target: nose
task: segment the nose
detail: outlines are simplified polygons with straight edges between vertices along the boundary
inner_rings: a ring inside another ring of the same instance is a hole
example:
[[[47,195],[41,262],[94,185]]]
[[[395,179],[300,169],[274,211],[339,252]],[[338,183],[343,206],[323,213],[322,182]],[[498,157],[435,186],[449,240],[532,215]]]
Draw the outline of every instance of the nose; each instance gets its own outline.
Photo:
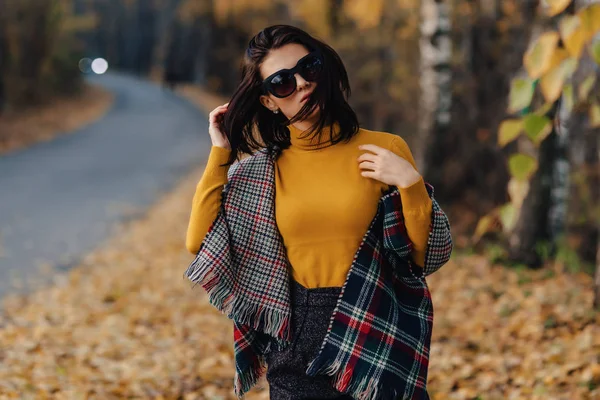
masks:
[[[303,78],[300,74],[296,73],[295,76],[298,90],[299,89],[307,87],[311,84]]]

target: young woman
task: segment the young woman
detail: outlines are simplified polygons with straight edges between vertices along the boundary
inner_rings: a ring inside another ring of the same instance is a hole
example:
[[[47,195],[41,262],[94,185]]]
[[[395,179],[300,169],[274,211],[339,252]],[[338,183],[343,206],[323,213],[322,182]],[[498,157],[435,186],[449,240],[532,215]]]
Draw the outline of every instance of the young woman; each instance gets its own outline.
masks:
[[[345,67],[334,49],[297,28],[281,24],[264,29],[250,40],[244,59],[241,83],[228,103],[214,109],[209,116],[209,134],[213,144],[205,170],[194,195],[186,245],[196,258],[185,274],[208,291],[211,303],[233,319],[236,360],[235,391],[241,397],[265,371],[272,399],[427,399],[426,383],[433,310],[425,278],[449,260],[452,244],[448,220],[433,198],[433,188],[422,179],[407,143],[398,135],[362,129],[347,99],[351,91]],[[242,153],[252,155],[235,163]]]

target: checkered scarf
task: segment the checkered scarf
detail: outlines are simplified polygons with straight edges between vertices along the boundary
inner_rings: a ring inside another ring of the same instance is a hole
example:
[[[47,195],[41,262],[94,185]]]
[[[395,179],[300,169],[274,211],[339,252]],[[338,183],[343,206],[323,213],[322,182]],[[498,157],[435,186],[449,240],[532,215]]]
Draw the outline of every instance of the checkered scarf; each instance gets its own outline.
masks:
[[[399,191],[394,186],[381,197],[376,214],[357,251],[330,322],[330,328],[317,356],[307,368],[307,375],[325,374],[332,376],[332,383],[336,389],[360,400],[373,399],[421,399],[425,397],[433,314],[431,297],[425,278],[447,262],[453,249],[448,219],[433,198],[433,186],[425,185],[434,205],[424,266],[416,266],[410,259],[412,244],[407,236]],[[234,380],[235,393],[241,399],[266,370],[265,353],[284,349],[291,341],[290,273],[284,245],[275,221],[275,206],[274,163],[277,154],[264,150],[231,166],[223,193],[222,206],[207,234],[196,257],[186,271],[187,278],[207,291],[210,303],[233,320],[236,373]]]

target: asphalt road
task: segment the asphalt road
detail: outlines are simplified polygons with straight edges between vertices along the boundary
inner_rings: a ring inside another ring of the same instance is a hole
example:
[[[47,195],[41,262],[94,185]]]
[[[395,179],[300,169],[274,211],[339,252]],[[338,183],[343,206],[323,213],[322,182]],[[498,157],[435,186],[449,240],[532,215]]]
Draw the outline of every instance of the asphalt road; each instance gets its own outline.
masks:
[[[206,117],[184,99],[151,83],[124,75],[109,74],[90,78],[92,82],[100,84],[115,94],[115,104],[103,118],[75,133],[0,157],[0,297],[11,292],[31,290],[31,282],[46,283],[51,282],[40,274],[40,266],[49,265],[59,270],[65,270],[76,264],[81,257],[101,243],[109,234],[117,222],[140,215],[162,193],[169,190],[181,176],[205,161],[210,149]],[[21,289],[10,284],[16,278],[27,285]]]

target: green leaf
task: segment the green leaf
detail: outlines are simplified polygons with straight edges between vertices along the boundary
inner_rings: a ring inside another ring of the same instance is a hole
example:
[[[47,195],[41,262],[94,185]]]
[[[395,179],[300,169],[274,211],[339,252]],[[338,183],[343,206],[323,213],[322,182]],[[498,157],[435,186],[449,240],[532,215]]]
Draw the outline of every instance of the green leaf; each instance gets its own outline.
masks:
[[[572,84],[566,84],[563,90],[562,98],[563,104],[568,112],[571,113],[574,107],[574,89]]]
[[[498,139],[498,145],[503,148],[504,146],[517,138],[523,129],[523,123],[521,119],[510,119],[502,122],[499,128]]]
[[[595,62],[600,65],[600,40],[595,40],[590,46],[590,53]]]
[[[500,220],[505,231],[512,231],[517,223],[519,214],[519,210],[511,203],[507,203],[499,208],[499,214]]]
[[[508,112],[511,113],[517,112],[529,106],[532,100],[534,92],[534,80],[529,78],[516,78],[511,81],[511,87],[509,97],[509,105]]]
[[[528,181],[533,175],[538,168],[538,164],[535,158],[521,153],[517,153],[510,156],[508,163],[511,176],[518,180]]]
[[[581,101],[586,101],[588,97],[590,92],[594,85],[596,81],[596,79],[595,75],[590,75],[579,85],[578,96],[578,100]]]
[[[539,146],[540,143],[551,133],[552,129],[552,124],[551,120],[547,117],[534,114],[527,114],[523,119],[523,124],[525,132],[532,142]]]

